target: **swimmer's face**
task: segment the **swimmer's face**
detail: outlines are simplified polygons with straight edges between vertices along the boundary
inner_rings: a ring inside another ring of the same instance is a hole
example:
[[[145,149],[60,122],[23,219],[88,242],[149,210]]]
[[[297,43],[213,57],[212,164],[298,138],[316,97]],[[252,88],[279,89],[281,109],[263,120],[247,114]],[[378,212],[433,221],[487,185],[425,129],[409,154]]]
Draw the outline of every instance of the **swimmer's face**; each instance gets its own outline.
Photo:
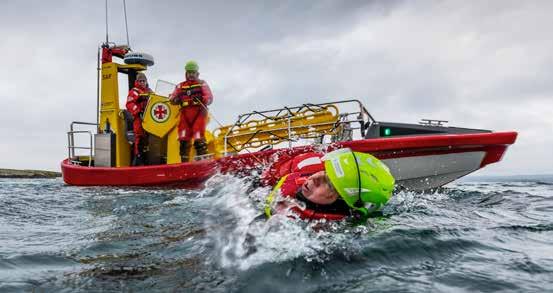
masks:
[[[306,182],[302,185],[301,190],[304,197],[310,201],[317,204],[326,205],[334,203],[338,198],[339,196],[335,189],[332,186],[327,176],[326,175],[325,171],[320,171],[308,177]]]

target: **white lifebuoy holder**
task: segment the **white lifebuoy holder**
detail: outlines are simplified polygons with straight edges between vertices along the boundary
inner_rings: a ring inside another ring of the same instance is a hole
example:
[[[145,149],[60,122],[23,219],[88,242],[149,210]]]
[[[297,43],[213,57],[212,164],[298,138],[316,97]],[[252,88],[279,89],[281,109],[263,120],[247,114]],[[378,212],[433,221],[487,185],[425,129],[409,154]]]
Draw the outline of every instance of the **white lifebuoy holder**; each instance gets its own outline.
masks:
[[[146,66],[150,66],[154,65],[154,59],[152,55],[146,53],[136,52],[130,52],[125,55],[123,60],[125,64],[140,64]]]

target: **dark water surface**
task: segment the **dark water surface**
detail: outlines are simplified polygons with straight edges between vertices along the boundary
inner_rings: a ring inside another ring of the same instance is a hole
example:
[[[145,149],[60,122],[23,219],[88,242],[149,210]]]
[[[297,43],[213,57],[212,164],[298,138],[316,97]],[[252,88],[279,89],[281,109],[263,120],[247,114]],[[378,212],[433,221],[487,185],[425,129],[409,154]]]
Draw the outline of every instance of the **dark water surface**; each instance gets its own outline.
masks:
[[[77,291],[108,292],[338,292],[489,292],[501,291],[541,292],[553,290],[553,176],[538,176],[465,179],[432,193],[419,194],[404,192],[397,194],[385,209],[385,217],[373,219],[365,226],[357,227],[336,223],[322,230],[314,228],[316,223],[298,222],[287,218],[275,217],[268,221],[255,221],[268,188],[248,192],[248,180],[219,175],[211,179],[203,191],[127,188],[87,188],[66,186],[60,179],[0,179],[0,292],[73,292]]]

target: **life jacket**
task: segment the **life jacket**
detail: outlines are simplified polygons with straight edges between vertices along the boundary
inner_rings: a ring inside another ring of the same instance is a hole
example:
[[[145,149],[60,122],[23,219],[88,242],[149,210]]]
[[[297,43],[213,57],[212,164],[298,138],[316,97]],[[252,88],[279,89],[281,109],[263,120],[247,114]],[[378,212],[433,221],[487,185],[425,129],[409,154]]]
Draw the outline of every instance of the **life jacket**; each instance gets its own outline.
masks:
[[[284,176],[295,172],[299,172],[305,175],[309,174],[310,175],[319,171],[324,170],[324,166],[320,160],[323,154],[312,153],[314,152],[306,153],[291,153],[287,151],[278,153],[278,159],[262,172],[261,179],[262,186],[274,186]]]
[[[320,205],[312,203],[305,199],[301,193],[301,187],[310,175],[320,171],[324,170],[324,165],[320,159],[323,155],[314,153],[306,153],[293,158],[281,163],[278,169],[279,174],[289,172],[280,178],[267,198],[267,204],[265,208],[265,214],[269,217],[272,215],[273,211],[278,213],[289,210],[302,219],[314,219],[341,220],[350,215],[350,208],[341,200],[329,205]],[[274,202],[275,198],[279,194],[286,198],[297,200],[297,205],[286,201]]]
[[[127,109],[135,118],[143,113],[147,105],[151,91],[149,88],[143,88],[136,86],[130,90],[127,98],[126,107]]]
[[[212,100],[212,94],[210,89],[206,82],[202,80],[196,80],[192,81],[186,81],[178,84],[175,90],[175,94],[178,96],[181,101],[181,106],[186,107],[196,105],[201,106],[198,101],[204,104],[204,106],[211,104]]]

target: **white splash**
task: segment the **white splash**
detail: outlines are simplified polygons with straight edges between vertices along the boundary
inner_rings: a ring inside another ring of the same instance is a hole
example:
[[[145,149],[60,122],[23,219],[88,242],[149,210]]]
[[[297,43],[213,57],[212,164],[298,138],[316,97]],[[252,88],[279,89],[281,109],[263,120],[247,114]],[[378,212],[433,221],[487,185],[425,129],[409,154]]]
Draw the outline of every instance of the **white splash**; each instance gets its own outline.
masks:
[[[352,234],[367,233],[366,227],[352,227],[342,222],[306,221],[295,219],[282,215],[275,215],[267,220],[262,213],[266,197],[270,191],[269,187],[250,188],[251,178],[241,179],[226,175],[217,175],[207,183],[215,194],[212,206],[214,212],[212,217],[206,217],[205,225],[208,236],[208,246],[214,245],[214,261],[224,268],[236,268],[243,270],[269,262],[282,262],[301,257],[307,261],[324,261],[338,249],[352,248]]]

